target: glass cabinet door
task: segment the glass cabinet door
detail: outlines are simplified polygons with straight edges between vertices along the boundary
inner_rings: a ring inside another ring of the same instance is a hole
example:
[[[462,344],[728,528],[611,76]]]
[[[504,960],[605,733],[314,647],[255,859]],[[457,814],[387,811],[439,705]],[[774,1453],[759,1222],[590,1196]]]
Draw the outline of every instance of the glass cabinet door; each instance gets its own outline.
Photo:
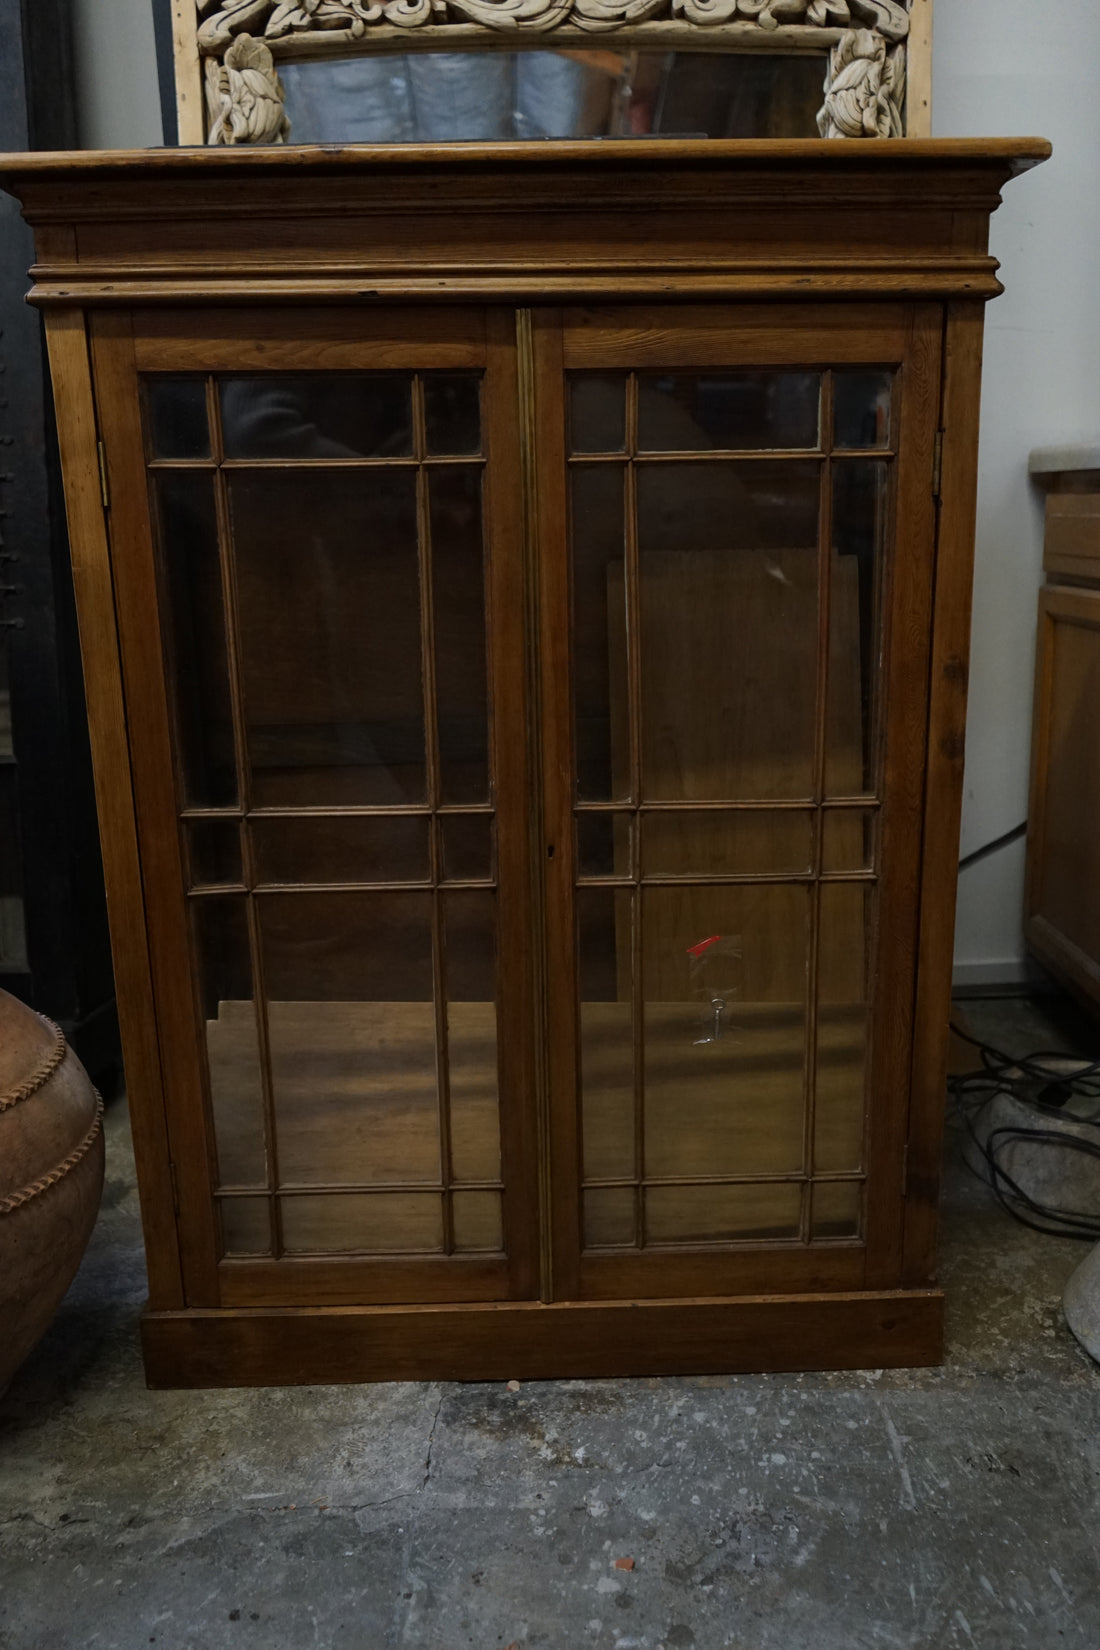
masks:
[[[193,1227],[191,1297],[233,1301],[490,1299],[534,1292],[535,1201],[524,1108],[528,1105],[523,642],[493,630],[494,612],[521,611],[513,356],[494,344],[512,333],[511,318],[460,311],[423,320],[250,314],[235,338],[230,317],[138,329],[130,346],[104,339],[96,346],[123,361],[133,401],[134,445],[120,483],[134,536],[114,529],[124,651],[130,641],[129,699],[149,698],[132,731],[145,837],[164,868],[146,879],[170,1119],[192,1179],[183,1222]],[[155,628],[165,686],[141,674],[135,653],[141,628]],[[147,506],[151,558],[139,516]]]
[[[560,524],[560,540],[542,544],[547,723],[551,1049],[556,1165],[580,1165],[555,1177],[554,1291],[584,1295],[714,1294],[883,1282],[896,1264],[913,968],[932,518],[932,457],[938,400],[938,313],[932,308],[690,311],[572,312],[540,329],[542,517]]]

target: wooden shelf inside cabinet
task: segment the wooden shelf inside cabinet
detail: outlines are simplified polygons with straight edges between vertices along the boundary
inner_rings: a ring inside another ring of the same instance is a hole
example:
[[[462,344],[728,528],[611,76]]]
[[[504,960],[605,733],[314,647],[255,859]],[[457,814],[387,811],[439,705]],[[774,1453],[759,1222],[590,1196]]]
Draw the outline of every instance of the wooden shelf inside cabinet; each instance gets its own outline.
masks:
[[[1095,711],[1100,681],[1100,447],[1038,449],[1031,454],[1030,471],[1045,491],[1044,586],[1039,595],[1037,654],[1027,860],[1026,937],[1035,954],[1093,1012],[1100,1011],[1100,862],[1095,825],[1100,797],[1100,742]]]
[[[33,298],[47,312],[150,1272],[144,1336],[151,1381],[184,1384],[843,1367],[936,1361],[943,1331],[934,1239],[960,795],[983,304],[999,290],[986,232],[1002,185],[1049,152],[1041,141],[939,142],[562,144],[8,157],[0,167],[39,239]]]

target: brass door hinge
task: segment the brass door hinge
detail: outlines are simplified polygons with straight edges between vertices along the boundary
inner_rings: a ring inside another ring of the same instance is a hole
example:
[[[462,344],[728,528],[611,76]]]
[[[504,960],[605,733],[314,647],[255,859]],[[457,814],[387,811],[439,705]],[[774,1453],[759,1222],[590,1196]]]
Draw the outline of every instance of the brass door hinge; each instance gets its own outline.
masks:
[[[937,499],[941,497],[944,432],[941,428],[936,432],[934,444],[933,461],[933,476],[932,487],[933,497]]]
[[[106,456],[103,442],[100,439],[97,443],[97,451],[101,497],[104,510],[110,509],[110,500]]]

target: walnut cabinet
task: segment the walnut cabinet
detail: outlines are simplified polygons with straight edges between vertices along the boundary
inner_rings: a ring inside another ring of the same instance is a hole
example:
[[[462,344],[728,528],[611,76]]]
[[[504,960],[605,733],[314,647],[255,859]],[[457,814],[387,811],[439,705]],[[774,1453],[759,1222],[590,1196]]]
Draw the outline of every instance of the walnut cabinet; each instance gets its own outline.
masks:
[[[8,158],[1,168],[38,234],[33,300],[45,309],[58,411],[150,1277],[144,1332],[148,1377],[158,1385],[905,1365],[939,1358],[942,1308],[933,1252],[960,793],[982,307],[999,290],[986,232],[1000,185],[1048,151],[1040,141],[746,142],[189,152]]]

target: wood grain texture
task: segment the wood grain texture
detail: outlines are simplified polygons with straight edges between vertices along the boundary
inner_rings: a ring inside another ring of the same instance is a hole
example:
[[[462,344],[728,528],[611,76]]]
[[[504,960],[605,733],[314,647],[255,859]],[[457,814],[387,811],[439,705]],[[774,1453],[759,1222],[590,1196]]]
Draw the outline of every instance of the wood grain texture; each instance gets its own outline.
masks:
[[[935,553],[922,860],[919,899],[920,927],[906,1170],[907,1176],[903,1276],[905,1285],[926,1284],[933,1277],[947,1061],[958,849],[961,818],[972,589],[983,322],[983,307],[976,303],[956,303],[947,307],[944,338],[942,415],[943,457]]]
[[[1025,897],[1026,931],[1031,949],[1092,1009],[1100,1003],[1100,834],[1095,829],[1100,799],[1100,589],[1048,584],[1039,596],[1027,880]]]
[[[161,1068],[145,929],[141,860],[138,848],[108,539],[101,489],[97,445],[98,437],[84,317],[75,311],[54,315],[48,338],[75,587],[118,1002],[149,1272],[150,1304],[156,1309],[183,1305],[170,1152],[163,1100]]]
[[[937,1290],[774,1298],[711,1299],[669,1303],[512,1304],[476,1309],[427,1308],[419,1312],[322,1308],[310,1312],[238,1311],[146,1314],[142,1327],[147,1379],[153,1388],[312,1384],[388,1380],[492,1380],[906,1367],[938,1363],[942,1355],[942,1296]]]

